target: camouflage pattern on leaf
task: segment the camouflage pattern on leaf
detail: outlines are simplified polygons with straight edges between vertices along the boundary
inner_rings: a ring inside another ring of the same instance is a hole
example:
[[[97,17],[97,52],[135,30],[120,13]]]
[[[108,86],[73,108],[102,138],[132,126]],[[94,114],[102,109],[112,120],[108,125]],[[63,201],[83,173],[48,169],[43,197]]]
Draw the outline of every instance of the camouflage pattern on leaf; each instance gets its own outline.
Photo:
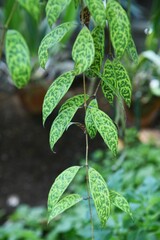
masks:
[[[121,6],[116,0],[110,0],[107,2],[106,9],[106,14],[109,25],[110,35],[112,43],[113,46],[115,51],[116,57],[120,59],[123,55],[126,48],[127,47],[130,36],[130,24],[127,15],[125,11]]]
[[[96,128],[102,137],[104,141],[115,156],[117,153],[118,138],[117,129],[111,118],[109,116],[99,109],[93,108],[91,108],[91,110],[92,118],[96,127]]]
[[[83,27],[78,36],[77,37],[72,50],[72,57],[75,62],[75,66],[74,70],[76,75],[77,75],[83,72],[88,68],[90,67],[93,62],[95,53],[95,51],[93,39],[90,32],[87,27]]]
[[[40,14],[40,5],[39,0],[18,0],[19,4],[27,10],[36,21],[38,21]]]
[[[70,71],[61,75],[52,83],[47,92],[44,98],[42,110],[43,118],[43,124],[44,124],[47,118],[51,113],[57,105],[62,98],[66,93],[70,87],[73,81],[75,76],[74,75],[72,71]]]
[[[113,62],[115,74],[116,74],[117,87],[119,92],[121,96],[125,101],[128,106],[130,106],[131,100],[132,88],[131,84],[130,79],[126,70],[122,64],[117,60],[114,60]]]
[[[65,211],[79,202],[83,200],[83,199],[80,195],[76,194],[71,194],[67,196],[62,199],[57,203],[55,207],[53,207],[53,208],[49,214],[48,222],[49,222],[57,216]]]
[[[5,44],[6,54],[6,59],[9,70],[10,73],[13,81],[17,88],[21,88],[23,87],[29,82],[30,78],[31,71],[30,58],[29,50],[27,45],[24,39],[20,33],[18,31],[14,30],[8,30],[6,34]]]
[[[102,1],[100,0],[86,0],[86,3],[92,16],[93,16],[94,21],[95,19],[96,24],[104,28],[105,27],[106,19],[106,15],[104,6]]]
[[[97,130],[94,124],[94,122],[92,118],[91,109],[92,108],[98,108],[97,100],[95,99],[93,99],[88,106],[86,112],[85,118],[85,122],[86,130],[92,140],[96,135],[97,131]]]
[[[96,72],[99,72],[101,68],[102,63],[104,55],[104,42],[105,38],[104,33],[104,29],[102,27],[98,26],[96,26],[91,33],[91,34],[93,38],[95,50],[95,55],[94,60],[92,64],[88,70],[87,68],[86,75],[89,77],[95,77],[97,76]]]
[[[82,95],[77,95],[68,99],[61,107],[59,111],[59,113],[69,107],[80,107],[83,103],[84,105],[84,94],[80,94]],[[89,98],[89,95],[87,95],[85,96],[86,102]]]
[[[139,59],[138,56],[137,50],[134,42],[132,38],[132,37],[131,35],[128,43],[127,50],[127,51],[129,55],[135,64],[138,64]]]
[[[52,210],[55,206],[64,192],[67,188],[76,175],[80,168],[80,166],[73,166],[63,171],[55,180],[49,192],[48,199],[48,211],[50,214]]]
[[[112,204],[119,208],[123,211],[129,214],[132,219],[133,219],[132,213],[130,209],[130,207],[126,199],[120,194],[112,190],[110,190],[110,198],[111,204]]]
[[[53,47],[54,46],[59,42],[60,42],[67,32],[72,29],[77,25],[75,22],[67,22],[60,25],[55,28],[42,39],[38,52],[39,59],[40,65],[43,68],[45,68],[46,63],[48,59],[48,52],[49,48]]]
[[[68,5],[70,4],[71,0],[48,0],[46,7],[46,14],[49,25],[52,26],[58,18],[59,16]]]
[[[90,189],[94,202],[96,208],[97,214],[100,220],[102,227],[105,227],[106,225],[107,219],[109,218],[110,214],[110,202],[109,191],[106,183],[102,176],[94,169],[93,168],[89,168],[89,173],[88,171],[89,177],[89,181]]]

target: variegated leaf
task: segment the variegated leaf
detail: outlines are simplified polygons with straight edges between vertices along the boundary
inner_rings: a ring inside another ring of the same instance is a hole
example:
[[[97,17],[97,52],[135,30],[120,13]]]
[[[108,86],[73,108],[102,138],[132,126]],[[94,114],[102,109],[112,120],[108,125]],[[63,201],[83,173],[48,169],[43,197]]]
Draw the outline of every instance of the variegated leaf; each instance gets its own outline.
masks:
[[[88,171],[89,177],[89,181],[90,189],[94,202],[96,208],[97,214],[100,220],[102,227],[105,227],[106,225],[107,219],[109,218],[110,214],[110,202],[109,191],[106,183],[102,176],[94,169],[93,168],[89,168],[89,173]]]
[[[96,128],[102,137],[104,141],[107,145],[114,155],[116,155],[117,151],[118,139],[117,129],[115,125],[109,116],[99,109],[95,108],[91,108],[91,110],[92,118],[96,127]]]
[[[61,75],[52,83],[47,92],[44,98],[42,111],[43,115],[43,124],[44,124],[47,118],[51,113],[57,105],[62,98],[66,93],[71,85],[73,81],[75,76],[74,75],[72,70]]]
[[[43,68],[45,68],[46,63],[48,59],[48,52],[49,48],[50,48],[54,46],[59,42],[60,42],[67,32],[76,27],[78,25],[74,22],[66,22],[56,27],[42,39],[38,52],[39,59],[40,65]]]
[[[18,0],[19,4],[27,10],[36,21],[38,21],[40,14],[40,5],[39,0]]]
[[[74,178],[78,171],[79,171],[80,167],[81,166],[72,166],[74,167],[70,167],[62,172],[55,180],[49,192],[48,199],[48,212],[50,213],[55,206],[66,189]]]
[[[48,22],[50,26],[52,26],[58,18],[59,16],[68,5],[70,4],[71,0],[48,0],[46,7],[46,13]]]
[[[126,48],[127,47],[130,36],[130,24],[127,15],[125,11],[121,6],[116,0],[110,0],[107,2],[106,9],[106,14],[109,25],[110,35],[112,43],[113,46],[115,51],[116,57],[120,59],[123,55]]]
[[[138,55],[136,47],[134,42],[132,38],[132,36],[130,36],[130,37],[127,48],[128,53],[131,58],[135,64],[138,64],[138,59],[139,61],[138,56]]]
[[[104,42],[105,38],[104,33],[104,29],[102,27],[98,26],[96,26],[91,33],[91,34],[93,38],[95,50],[95,55],[94,60],[92,64],[88,70],[87,68],[86,75],[89,77],[96,77],[97,75],[96,73],[100,71],[102,63],[102,62],[104,55]]]
[[[6,34],[5,44],[6,52],[6,59],[9,70],[10,73],[13,81],[16,86],[16,87],[21,88],[25,86],[28,82],[30,79],[31,69],[30,60],[30,56],[28,47],[23,37],[18,31],[14,30],[8,30]]]
[[[74,71],[75,69],[75,74],[77,75],[83,72],[88,68],[90,67],[93,62],[95,53],[95,51],[93,39],[90,32],[87,27],[83,27],[78,36],[77,37],[72,50],[72,57],[75,62],[75,66]]]
[[[102,26],[100,27],[105,27],[106,19],[105,9],[103,4],[102,0],[86,0],[86,3],[88,7],[90,12],[94,19],[97,25]]]
[[[76,194],[71,194],[67,196],[60,200],[52,210],[51,208],[51,212],[49,214],[48,222],[49,222],[57,216],[65,211],[79,202],[83,200],[83,199],[80,195]]]
[[[110,198],[111,204],[112,204],[119,208],[123,211],[129,214],[132,219],[133,219],[133,216],[129,205],[126,199],[120,194],[119,193],[112,190],[110,190]]]
[[[113,63],[115,73],[116,77],[117,85],[118,90],[121,96],[125,101],[128,106],[130,106],[131,101],[132,87],[130,79],[126,70],[122,64],[117,60],[114,60]]]
[[[92,118],[91,109],[92,108],[98,108],[98,105],[96,99],[93,99],[88,106],[86,111],[85,120],[85,124],[87,132],[92,139],[96,136],[97,130],[94,124],[94,122]]]

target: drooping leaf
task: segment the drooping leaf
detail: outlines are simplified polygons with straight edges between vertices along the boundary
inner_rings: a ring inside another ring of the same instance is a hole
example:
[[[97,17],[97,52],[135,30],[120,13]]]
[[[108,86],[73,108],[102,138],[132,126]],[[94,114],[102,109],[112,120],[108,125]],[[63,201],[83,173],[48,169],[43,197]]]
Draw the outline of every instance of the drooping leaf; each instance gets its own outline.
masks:
[[[67,196],[60,200],[52,210],[51,208],[51,211],[49,215],[48,222],[49,222],[54,218],[65,211],[79,202],[83,200],[83,199],[80,195],[76,194],[71,194]]]
[[[61,107],[59,111],[59,113],[64,110],[68,108],[69,107],[77,107],[81,106],[84,102],[84,99],[87,101],[89,99],[89,95],[86,95],[85,98],[84,98],[84,94],[79,94],[81,95],[77,95],[68,99]]]
[[[48,212],[50,213],[51,211],[55,206],[66,189],[74,178],[78,171],[79,171],[80,167],[81,166],[72,166],[74,167],[70,167],[63,171],[55,180],[49,192],[48,199]]]
[[[110,190],[110,198],[111,204],[112,204],[119,208],[123,211],[129,214],[132,219],[133,219],[132,213],[129,205],[126,199],[120,194],[112,190]]]
[[[130,24],[127,15],[125,11],[121,6],[116,0],[109,0],[108,2],[107,0],[106,10],[106,14],[109,25],[110,35],[112,43],[113,46],[115,51],[116,57],[120,59],[123,55],[126,48],[127,47],[130,36]]]
[[[104,33],[104,29],[102,27],[98,26],[96,26],[91,33],[91,34],[93,38],[95,50],[95,55],[94,60],[92,64],[89,69],[87,69],[86,73],[88,77],[95,77],[97,76],[96,72],[99,72],[102,64],[102,62],[104,55],[104,42],[105,38]]]
[[[106,222],[110,215],[110,202],[109,191],[106,183],[102,176],[94,169],[93,168],[89,168],[89,180],[90,190],[93,198],[97,213],[101,223],[102,227],[104,227],[106,226]]]
[[[9,70],[10,73],[13,81],[16,86],[16,87],[21,88],[25,86],[28,82],[30,79],[31,69],[30,60],[30,56],[28,47],[23,37],[18,31],[14,30],[8,30],[6,34],[5,44],[6,52],[6,59]]]
[[[138,60],[138,55],[136,47],[134,42],[132,38],[132,36],[130,36],[130,37],[127,48],[128,53],[131,58],[135,64],[138,64],[139,58]]]
[[[18,0],[19,4],[27,10],[36,21],[38,21],[40,14],[40,5],[39,0]]]
[[[114,155],[116,155],[117,151],[118,139],[117,129],[115,125],[109,116],[99,109],[95,108],[91,108],[91,110],[92,118],[96,127],[96,128],[102,137],[104,141],[107,145]]]
[[[42,39],[38,52],[39,59],[40,65],[44,69],[48,58],[48,52],[49,48],[53,47],[54,46],[59,42],[60,42],[67,32],[72,29],[76,27],[77,24],[74,22],[66,22],[56,27]]]
[[[91,14],[93,17],[97,25],[102,26],[100,27],[105,27],[106,18],[105,9],[102,1],[100,0],[86,0],[86,3],[88,7],[90,12],[91,12]]]
[[[75,62],[75,69],[74,67],[75,72],[77,75],[83,72],[88,68],[90,67],[93,62],[95,53],[95,51],[93,39],[90,32],[87,27],[83,27],[77,37],[72,50],[72,57]]]
[[[115,74],[116,74],[117,87],[119,92],[121,96],[125,101],[128,106],[130,106],[131,100],[132,88],[130,79],[126,70],[122,64],[117,60],[114,60],[113,62]]]
[[[74,75],[72,70],[61,75],[52,83],[47,92],[44,98],[42,110],[43,116],[43,124],[44,124],[47,118],[51,113],[57,105],[62,98],[66,93],[71,85],[73,81],[75,76]]]
[[[68,5],[70,4],[71,0],[48,0],[46,7],[46,14],[49,25],[52,26],[58,18],[59,16]]]
[[[92,139],[96,136],[97,130],[94,124],[94,122],[92,118],[91,109],[92,108],[98,108],[98,105],[96,99],[93,99],[88,106],[86,111],[85,120],[85,124],[87,132]]]

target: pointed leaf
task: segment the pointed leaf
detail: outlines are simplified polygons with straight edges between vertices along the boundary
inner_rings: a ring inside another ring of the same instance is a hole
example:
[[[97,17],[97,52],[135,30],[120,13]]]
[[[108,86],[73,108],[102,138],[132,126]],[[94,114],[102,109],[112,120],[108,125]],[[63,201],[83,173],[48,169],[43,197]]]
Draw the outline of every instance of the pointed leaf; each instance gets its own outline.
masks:
[[[98,105],[96,99],[93,99],[88,106],[86,111],[85,120],[85,124],[87,132],[92,140],[95,136],[96,136],[97,130],[94,124],[94,122],[92,118],[91,109],[92,108],[98,108]]]
[[[53,208],[49,214],[48,222],[49,222],[54,218],[65,211],[79,202],[83,200],[83,199],[80,195],[76,194],[71,194],[65,197],[57,203],[55,207]]]
[[[120,194],[112,190],[110,190],[110,198],[111,204],[112,204],[119,208],[123,211],[129,214],[132,219],[133,219],[132,213],[130,209],[130,207],[126,199]]]
[[[138,60],[138,55],[136,47],[134,42],[131,36],[130,37],[127,48],[128,53],[131,58],[135,64],[138,64],[139,58]]]
[[[48,49],[54,46],[59,42],[60,42],[67,32],[72,29],[76,27],[78,25],[74,22],[67,22],[60,25],[55,28],[42,39],[38,52],[39,59],[40,65],[44,69],[48,58]]]
[[[48,212],[50,213],[51,211],[55,206],[66,189],[74,178],[78,171],[79,171],[80,167],[81,166],[72,166],[74,167],[70,167],[62,172],[55,180],[49,192],[48,199]]]
[[[16,87],[21,88],[25,86],[28,82],[30,79],[31,70],[30,61],[30,56],[28,47],[24,39],[20,33],[18,31],[14,30],[8,30],[6,34],[5,44],[6,52],[6,59],[9,70],[10,73],[13,81],[16,86]]]
[[[107,3],[106,8],[106,14],[109,25],[111,41],[115,51],[116,55],[116,57],[120,59],[123,55],[126,48],[127,47],[130,36],[130,24],[127,15],[125,11],[117,1],[113,0],[109,0]]]
[[[87,27],[83,27],[78,36],[77,37],[72,50],[72,57],[75,62],[75,74],[77,74],[77,75],[83,72],[88,68],[90,67],[93,62],[94,58],[95,51],[93,39],[90,32]]]
[[[62,98],[66,93],[71,85],[73,81],[75,76],[74,77],[73,71],[68,71],[70,72],[67,72],[58,77],[51,85],[48,90],[44,98],[43,105],[42,114],[43,112],[43,124],[44,124],[47,118],[51,113],[57,105]]]
[[[90,189],[94,202],[98,216],[101,222],[102,227],[104,227],[106,226],[106,222],[110,215],[110,204],[109,191],[106,183],[102,176],[94,169],[93,168],[89,168],[89,179]]]
[[[50,26],[52,26],[58,18],[59,16],[68,5],[70,4],[71,0],[48,0],[46,7],[46,13],[48,22]]]
[[[91,12],[91,14],[93,17],[97,25],[102,26],[100,27],[105,27],[106,19],[105,9],[102,1],[100,0],[86,0],[86,3],[88,7],[90,12]]]
[[[116,155],[117,151],[118,139],[117,129],[115,125],[109,116],[99,109],[93,108],[91,108],[91,110],[92,118],[96,127],[98,131],[102,137],[104,141],[107,145],[114,155]]]
[[[116,75],[117,87],[121,96],[125,101],[128,106],[130,106],[131,100],[132,88],[131,84],[130,79],[126,70],[124,67],[119,61],[115,60],[113,62],[114,66],[114,70]]]
[[[38,21],[40,14],[40,5],[39,0],[18,0],[19,4],[27,10],[36,21]]]

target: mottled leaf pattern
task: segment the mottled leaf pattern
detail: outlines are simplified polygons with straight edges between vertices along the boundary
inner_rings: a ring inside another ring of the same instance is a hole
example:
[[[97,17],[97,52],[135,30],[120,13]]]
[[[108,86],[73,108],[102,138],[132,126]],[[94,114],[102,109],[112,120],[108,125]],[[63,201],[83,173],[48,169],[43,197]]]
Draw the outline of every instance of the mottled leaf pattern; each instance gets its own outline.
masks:
[[[131,35],[130,37],[127,48],[128,53],[131,58],[135,64],[138,64],[138,55],[134,41],[133,40]]]
[[[102,64],[102,62],[104,55],[104,40],[105,38],[104,33],[104,29],[102,27],[98,26],[96,26],[93,30],[91,34],[93,38],[95,50],[95,55],[94,60],[92,64],[88,70],[86,71],[86,75],[89,77],[97,77],[96,72],[99,72]]]
[[[86,3],[88,7],[90,12],[94,19],[97,25],[102,26],[100,27],[105,27],[106,18],[105,9],[102,1],[100,0],[86,0]]]
[[[130,36],[130,24],[127,15],[125,11],[121,6],[116,0],[109,0],[107,3],[106,10],[106,14],[109,25],[111,41],[115,51],[116,57],[120,59],[123,55],[126,48],[127,47]]]
[[[83,72],[88,68],[90,67],[93,62],[95,53],[95,51],[93,39],[90,32],[87,27],[83,27],[77,37],[72,50],[72,57],[75,62],[75,72],[77,75]]]
[[[27,10],[36,21],[39,19],[40,11],[40,5],[39,0],[18,0],[19,4]]]
[[[59,113],[69,107],[77,107],[81,106],[84,102],[84,94],[80,94],[82,95],[77,95],[67,100],[61,107],[59,111]],[[87,100],[89,99],[89,95],[86,95],[85,98]]]
[[[24,39],[20,33],[18,31],[14,30],[8,30],[6,34],[5,44],[6,52],[6,59],[9,70],[10,73],[13,81],[16,86],[16,87],[21,88],[25,86],[28,82],[30,79],[31,70],[30,61],[30,56],[28,47]]]
[[[47,118],[51,113],[57,105],[62,98],[66,93],[71,85],[73,81],[75,76],[74,75],[72,71],[70,71],[61,75],[52,83],[47,92],[44,98],[42,111],[43,115],[43,124],[44,124]]]
[[[70,4],[71,0],[48,0],[46,7],[46,14],[49,25],[52,26],[58,18],[62,11]]]
[[[104,227],[106,226],[106,222],[110,215],[110,204],[109,191],[106,183],[102,176],[94,169],[93,168],[89,168],[89,181],[90,189],[94,202],[98,216],[101,222],[102,227]]]
[[[75,22],[67,22],[60,25],[55,28],[42,39],[38,52],[39,59],[40,65],[43,68],[45,68],[46,63],[48,59],[48,49],[54,46],[59,42],[60,42],[67,32],[72,29],[77,25]]]
[[[92,118],[91,112],[91,108],[98,108],[98,105],[96,99],[93,99],[88,106],[86,111],[85,120],[85,124],[87,132],[92,139],[96,136],[97,130],[94,124],[94,122]]]
[[[104,141],[108,146],[111,151],[115,156],[117,152],[118,138],[117,129],[113,122],[109,116],[99,109],[93,108],[91,108],[91,110],[92,118],[96,127],[98,131],[102,137]]]
[[[130,218],[133,218],[132,213],[130,209],[130,207],[126,199],[120,194],[112,190],[110,190],[110,198],[111,204],[112,204],[119,208],[123,211],[127,213],[132,217]]]
[[[48,212],[50,213],[51,211],[55,206],[64,192],[71,182],[79,170],[80,168],[80,166],[74,166],[69,168],[68,168],[61,173],[55,180],[49,192],[48,199]]]
[[[123,65],[117,60],[114,60],[113,62],[115,74],[116,74],[117,87],[120,94],[123,98],[128,106],[130,106],[131,100],[132,88],[130,80],[127,72]]]
[[[80,195],[76,194],[71,194],[65,197],[56,204],[56,205],[51,211],[49,215],[48,222],[49,222],[58,215],[62,213],[66,210],[73,206],[79,202],[83,200],[83,199]]]

